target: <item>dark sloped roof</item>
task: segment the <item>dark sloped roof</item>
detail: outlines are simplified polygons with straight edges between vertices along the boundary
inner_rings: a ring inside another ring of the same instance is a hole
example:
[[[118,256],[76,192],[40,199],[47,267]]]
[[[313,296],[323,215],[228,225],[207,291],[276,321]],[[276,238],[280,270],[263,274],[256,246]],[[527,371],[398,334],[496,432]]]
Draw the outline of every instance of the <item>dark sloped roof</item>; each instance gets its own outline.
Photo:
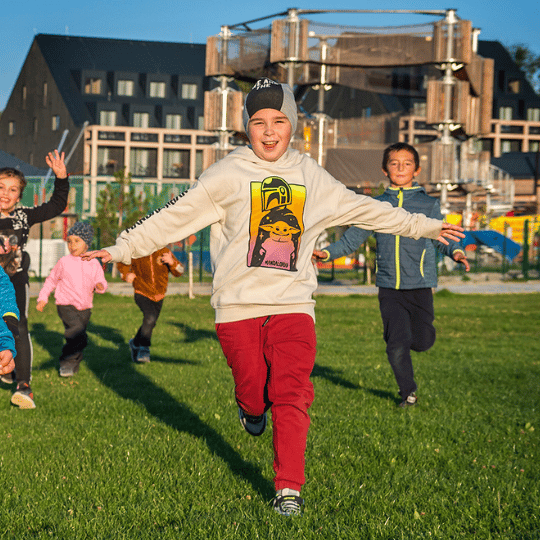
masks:
[[[517,179],[534,178],[538,158],[540,161],[540,156],[535,152],[511,152],[503,154],[500,158],[491,158],[491,164],[509,173],[513,177]]]
[[[205,77],[205,44],[196,44],[127,40],[87,37],[38,34],[35,40],[52,74],[75,123],[81,125],[86,119],[80,91],[74,91],[72,72],[86,70],[96,70],[108,72],[120,71],[138,73],[198,76]]]
[[[37,176],[41,177],[46,175],[49,169],[40,169],[28,164],[17,158],[1,150],[0,151],[0,168],[8,167],[17,169],[22,172],[25,176],[30,177]]]

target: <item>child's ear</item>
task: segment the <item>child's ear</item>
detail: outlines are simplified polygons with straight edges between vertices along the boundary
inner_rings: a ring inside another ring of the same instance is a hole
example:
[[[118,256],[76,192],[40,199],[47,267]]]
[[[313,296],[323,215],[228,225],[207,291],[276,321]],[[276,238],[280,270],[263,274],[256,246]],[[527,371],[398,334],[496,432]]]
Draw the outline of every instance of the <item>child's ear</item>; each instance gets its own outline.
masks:
[[[418,176],[418,173],[419,175],[421,171],[421,167],[418,167],[418,168],[413,174],[414,177]]]
[[[381,169],[383,173],[386,177],[388,177],[388,173],[385,169]]]

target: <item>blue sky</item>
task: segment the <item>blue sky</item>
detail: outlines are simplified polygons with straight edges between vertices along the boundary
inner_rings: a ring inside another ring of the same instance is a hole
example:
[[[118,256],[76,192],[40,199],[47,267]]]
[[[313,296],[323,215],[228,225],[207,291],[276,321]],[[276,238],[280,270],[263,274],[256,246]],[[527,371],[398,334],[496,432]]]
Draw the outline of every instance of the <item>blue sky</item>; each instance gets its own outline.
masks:
[[[540,2],[536,0],[450,0],[446,1],[414,0],[382,0],[376,4],[363,0],[294,0],[290,1],[276,0],[267,4],[250,0],[217,1],[213,0],[95,0],[83,3],[71,0],[56,0],[52,2],[34,0],[18,1],[2,2],[2,37],[0,43],[0,111],[4,109],[21,69],[35,34],[41,33],[126,39],[205,43],[208,36],[219,34],[221,25],[230,25],[276,14],[293,7],[307,9],[368,9],[393,10],[397,9],[428,10],[456,9],[459,18],[471,20],[473,27],[481,28],[480,40],[497,40],[507,46],[517,43],[525,43],[535,54],[540,54]],[[359,26],[398,26],[432,21],[434,17],[406,14],[318,14],[304,17],[314,21]],[[270,25],[269,21],[253,24],[254,28]]]

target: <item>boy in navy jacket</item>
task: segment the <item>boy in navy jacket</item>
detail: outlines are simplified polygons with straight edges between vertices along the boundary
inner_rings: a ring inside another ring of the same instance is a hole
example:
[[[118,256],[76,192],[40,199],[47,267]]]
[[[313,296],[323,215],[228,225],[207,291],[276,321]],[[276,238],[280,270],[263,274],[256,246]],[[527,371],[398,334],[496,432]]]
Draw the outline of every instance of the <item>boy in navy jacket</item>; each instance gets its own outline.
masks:
[[[333,260],[354,252],[374,233],[377,243],[377,265],[376,284],[379,288],[380,310],[383,322],[387,356],[394,373],[402,400],[400,407],[415,406],[417,385],[415,381],[410,351],[427,351],[435,342],[434,314],[432,288],[437,287],[436,249],[463,265],[469,271],[469,264],[460,243],[450,240],[447,245],[436,240],[422,238],[418,240],[350,227],[338,241],[314,253],[315,258],[324,262]],[[429,195],[414,180],[421,170],[418,153],[414,147],[406,143],[396,143],[386,148],[383,156],[382,171],[390,179],[390,186],[376,199],[389,202],[395,207],[401,207],[412,213],[422,213],[432,218],[442,219],[439,201]]]

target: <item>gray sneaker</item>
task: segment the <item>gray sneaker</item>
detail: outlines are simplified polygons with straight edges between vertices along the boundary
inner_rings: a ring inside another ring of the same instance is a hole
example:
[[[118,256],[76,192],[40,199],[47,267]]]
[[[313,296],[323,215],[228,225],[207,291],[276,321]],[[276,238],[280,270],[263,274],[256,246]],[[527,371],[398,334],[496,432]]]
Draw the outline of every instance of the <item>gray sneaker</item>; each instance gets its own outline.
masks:
[[[239,407],[239,416],[240,422],[242,426],[246,432],[253,436],[259,436],[263,434],[266,428],[267,422],[267,414],[265,413],[260,416],[252,416],[247,414]]]

